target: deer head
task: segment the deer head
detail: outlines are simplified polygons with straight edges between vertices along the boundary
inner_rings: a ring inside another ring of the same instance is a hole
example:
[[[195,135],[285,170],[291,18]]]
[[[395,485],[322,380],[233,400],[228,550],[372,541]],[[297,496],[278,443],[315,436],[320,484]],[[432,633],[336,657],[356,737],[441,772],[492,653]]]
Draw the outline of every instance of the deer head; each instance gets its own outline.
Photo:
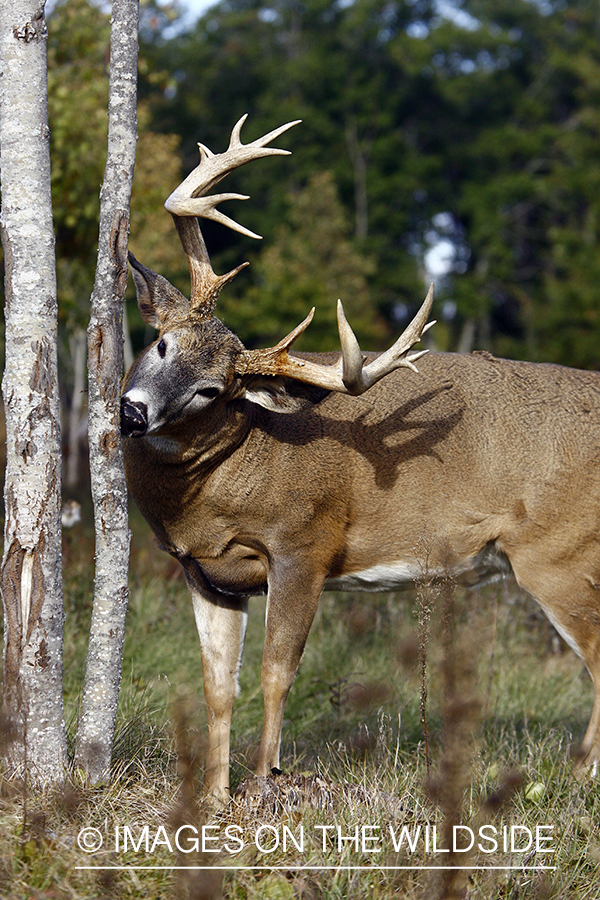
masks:
[[[252,160],[273,155],[287,155],[289,151],[266,146],[298,122],[290,122],[245,145],[239,135],[246,116],[242,117],[233,129],[228,149],[223,154],[215,154],[199,143],[200,163],[164,203],[172,215],[189,263],[191,279],[191,295],[189,301],[163,277],[144,267],[129,253],[142,319],[158,330],[158,337],[140,356],[126,375],[121,410],[123,435],[134,437],[161,432],[193,417],[221,397],[242,397],[285,413],[297,409],[300,402],[286,391],[286,378],[327,390],[359,395],[391,371],[404,366],[416,371],[415,363],[426,351],[409,352],[431,324],[427,322],[433,298],[432,289],[413,321],[390,349],[366,365],[355,336],[346,319],[340,300],[337,309],[341,356],[333,366],[289,355],[288,350],[313,319],[314,307],[304,321],[274,347],[248,352],[237,337],[213,315],[219,292],[247,263],[219,277],[212,268],[197,217],[214,220],[250,237],[260,238],[219,211],[216,206],[224,200],[249,198],[233,193],[208,194],[228,173]]]

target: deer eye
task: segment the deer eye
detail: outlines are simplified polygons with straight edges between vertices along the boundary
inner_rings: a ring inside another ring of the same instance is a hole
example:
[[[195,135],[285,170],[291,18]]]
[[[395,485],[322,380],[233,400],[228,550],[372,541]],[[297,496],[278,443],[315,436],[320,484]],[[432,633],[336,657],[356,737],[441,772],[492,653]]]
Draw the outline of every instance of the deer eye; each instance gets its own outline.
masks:
[[[211,388],[206,388],[199,391],[198,393],[202,396],[208,399],[214,399],[218,396],[220,392],[218,388],[214,388],[210,387]]]
[[[166,354],[166,349],[167,349],[165,340],[161,339],[158,344],[157,346],[157,350],[161,358],[164,358]]]

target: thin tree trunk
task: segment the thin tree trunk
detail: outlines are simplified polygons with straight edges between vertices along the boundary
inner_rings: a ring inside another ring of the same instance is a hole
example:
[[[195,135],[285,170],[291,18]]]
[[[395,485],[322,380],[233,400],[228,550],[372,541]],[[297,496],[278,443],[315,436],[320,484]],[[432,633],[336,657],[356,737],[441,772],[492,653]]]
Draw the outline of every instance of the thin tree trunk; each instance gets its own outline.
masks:
[[[356,118],[352,115],[346,124],[346,141],[350,158],[353,165],[355,205],[355,239],[364,240],[368,234],[368,203],[367,180],[367,159],[359,143]]]
[[[61,463],[57,357],[57,308],[53,224],[52,220],[47,92],[46,31],[43,2],[36,0],[0,0],[0,123],[2,208],[1,227],[6,269],[6,363],[2,387],[6,414],[7,442],[5,546],[0,577],[5,619],[4,668],[4,708],[16,732],[9,756],[14,769],[27,773],[33,782],[59,782],[64,776],[67,758],[62,691],[62,646],[63,624],[60,512]]]
[[[475,339],[477,326],[476,320],[472,318],[467,318],[463,325],[456,350],[456,352],[464,354],[472,351]]]
[[[95,514],[96,550],[95,591],[84,688],[76,744],[75,763],[83,768],[91,781],[98,781],[107,774],[110,763],[119,688],[128,588],[129,532],[127,514],[127,495],[120,443],[120,385],[123,367],[123,308],[127,275],[126,257],[130,199],[135,157],[138,29],[138,0],[115,0],[112,4],[108,155],[104,182],[101,193],[100,230],[97,272],[92,299],[92,314],[88,329],[89,429],[91,482]]]
[[[85,387],[85,362],[86,336],[84,330],[78,328],[69,338],[73,370],[73,389],[68,418],[68,454],[64,480],[66,488],[71,489],[76,487],[79,477],[79,461],[80,433],[83,420],[82,412]]]

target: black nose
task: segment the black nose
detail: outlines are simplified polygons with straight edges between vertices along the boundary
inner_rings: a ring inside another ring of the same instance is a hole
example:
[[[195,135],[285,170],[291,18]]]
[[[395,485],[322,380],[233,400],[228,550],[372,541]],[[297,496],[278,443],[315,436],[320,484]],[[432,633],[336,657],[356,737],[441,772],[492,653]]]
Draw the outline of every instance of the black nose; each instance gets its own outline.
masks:
[[[132,402],[123,397],[121,400],[121,434],[125,436],[141,436],[145,434],[148,428],[147,407],[145,403],[139,402]]]

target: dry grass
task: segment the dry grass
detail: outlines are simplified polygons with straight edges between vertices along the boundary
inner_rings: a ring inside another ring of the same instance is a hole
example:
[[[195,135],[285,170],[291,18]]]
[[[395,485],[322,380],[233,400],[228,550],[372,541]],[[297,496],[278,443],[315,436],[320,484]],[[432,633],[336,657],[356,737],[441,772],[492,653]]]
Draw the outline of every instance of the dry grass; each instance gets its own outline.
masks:
[[[324,596],[288,706],[284,734],[284,773],[265,783],[250,779],[263,714],[259,686],[263,625],[262,600],[253,602],[233,737],[233,777],[238,791],[230,808],[217,814],[199,803],[203,736],[199,652],[186,587],[169,561],[139,541],[134,558],[120,718],[115,745],[114,772],[110,784],[90,789],[73,778],[62,790],[26,797],[22,784],[0,781],[0,897],[8,900],[140,898],[343,898],[354,897],[453,898],[596,898],[600,855],[600,789],[573,780],[568,747],[582,736],[591,709],[592,689],[578,659],[560,643],[537,609],[509,583],[480,593],[458,590],[448,581],[426,596]],[[69,547],[66,587],[65,689],[73,735],[89,615],[91,543],[88,531]],[[497,829],[502,841],[502,828],[552,826],[552,853],[488,850],[491,844],[479,838],[469,852],[434,853],[433,826],[438,849],[452,837],[452,828]],[[104,847],[86,855],[77,843],[83,828],[97,828]],[[475,867],[468,870],[432,869],[448,862]],[[193,844],[204,826],[205,848]],[[431,615],[424,641],[423,608]],[[402,848],[394,849],[404,827]]]

